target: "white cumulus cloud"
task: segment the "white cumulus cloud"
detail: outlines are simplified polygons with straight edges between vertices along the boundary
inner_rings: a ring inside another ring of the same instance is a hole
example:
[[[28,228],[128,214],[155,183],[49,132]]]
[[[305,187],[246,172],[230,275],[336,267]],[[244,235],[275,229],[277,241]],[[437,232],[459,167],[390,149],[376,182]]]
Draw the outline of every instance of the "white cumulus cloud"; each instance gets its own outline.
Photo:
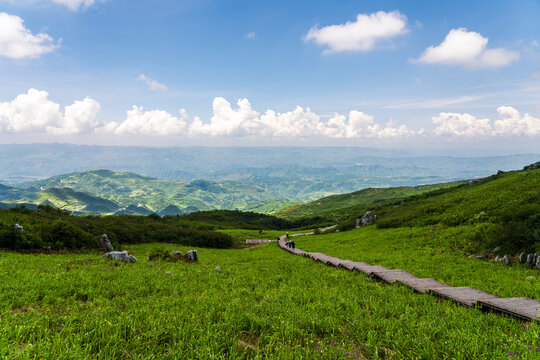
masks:
[[[101,109],[100,104],[96,101],[88,97],[81,101],[75,101],[74,104],[65,107],[64,114],[62,114],[60,105],[48,99],[49,94],[47,92],[34,89],[29,89],[27,93],[18,95],[13,101],[0,103],[0,132],[13,133],[47,133],[53,135],[70,135],[93,131],[98,126],[102,125],[102,122],[98,120],[97,115]]]
[[[25,27],[23,19],[17,16],[8,14],[4,12],[0,12],[0,56],[16,59],[29,58],[35,58],[39,56],[54,51],[59,45],[52,37],[44,33],[40,33],[33,35],[30,30]]]
[[[380,139],[399,138],[411,136],[415,133],[403,125],[397,127],[391,122],[383,126],[375,123],[372,116],[358,111],[351,111],[348,116],[337,114],[327,121],[322,121],[320,116],[310,110],[298,106],[292,111],[280,113],[270,109],[261,114],[252,109],[251,105],[247,99],[238,99],[237,104],[237,109],[233,109],[230,103],[222,97],[214,98],[213,109],[213,115],[209,123],[203,123],[198,117],[189,126],[189,136],[196,136],[206,135],[215,136],[249,136],[280,137],[318,137],[341,138],[376,138]]]
[[[167,86],[149,77],[144,74],[140,74],[137,78],[138,81],[145,83],[148,88],[149,89],[153,91],[167,91],[169,90]]]
[[[55,3],[67,6],[70,10],[75,11],[79,10],[81,8],[86,9],[98,1],[94,0],[51,0]]]
[[[540,119],[535,118],[528,114],[526,114],[522,117],[516,109],[508,106],[503,106],[496,108],[499,115],[499,119],[494,122],[494,130],[496,134],[509,135],[518,135],[534,136],[540,134]]]
[[[470,69],[483,68],[496,68],[505,66],[519,59],[520,55],[519,52],[506,50],[502,48],[488,49],[487,46],[489,39],[476,32],[469,31],[465,28],[451,29],[441,44],[437,46],[431,46],[426,49],[419,58],[412,61],[427,64],[439,64],[463,66]]]
[[[521,116],[519,112],[512,107],[506,106],[502,106],[496,109],[500,118],[492,124],[491,120],[487,118],[479,119],[472,115],[467,113],[441,113],[432,119],[433,123],[438,125],[434,131],[434,135],[456,137],[467,137],[471,138],[476,137],[499,136],[535,136],[540,134],[540,119],[535,118],[528,114]]]
[[[375,44],[379,41],[392,38],[407,32],[407,18],[398,11],[389,12],[380,11],[370,14],[358,14],[355,22],[346,22],[345,24],[331,25],[320,28],[317,25],[311,28],[304,38],[305,41],[313,41],[320,45],[327,46],[323,53],[328,53],[348,51],[368,51],[374,48]]]
[[[175,117],[168,112],[163,110],[156,110],[144,111],[142,107],[134,105],[131,110],[127,110],[127,118],[122,122],[110,122],[97,131],[101,132],[107,132],[119,135],[144,135],[155,136],[178,135],[183,135],[186,124],[184,118],[186,115],[185,110],[181,110],[181,117]]]

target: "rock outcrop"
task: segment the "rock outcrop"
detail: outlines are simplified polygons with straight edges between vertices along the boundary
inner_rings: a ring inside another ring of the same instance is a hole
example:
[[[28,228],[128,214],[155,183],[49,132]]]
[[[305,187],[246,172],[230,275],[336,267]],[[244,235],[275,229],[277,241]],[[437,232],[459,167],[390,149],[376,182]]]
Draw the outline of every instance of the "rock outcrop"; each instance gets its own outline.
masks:
[[[107,253],[103,256],[106,258],[111,258],[115,260],[120,261],[132,263],[134,263],[138,260],[132,255],[129,255],[127,251],[112,251]]]
[[[99,248],[104,249],[108,251],[114,251],[114,249],[108,238],[109,237],[105,234],[102,234],[102,235],[99,241]]]
[[[367,211],[363,216],[357,219],[356,220],[355,227],[358,228],[371,224],[377,219],[377,215],[372,214],[371,211]]]
[[[191,261],[198,262],[198,254],[197,250],[189,250],[186,254],[189,260]]]
[[[537,253],[533,253],[528,255],[526,261],[526,266],[532,268],[536,265],[537,261]]]

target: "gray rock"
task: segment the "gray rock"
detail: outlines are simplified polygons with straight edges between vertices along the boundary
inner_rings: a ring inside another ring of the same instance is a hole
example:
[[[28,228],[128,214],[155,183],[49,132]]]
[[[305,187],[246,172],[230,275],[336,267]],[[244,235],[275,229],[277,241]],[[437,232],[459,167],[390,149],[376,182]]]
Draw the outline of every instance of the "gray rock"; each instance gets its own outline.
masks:
[[[501,258],[500,261],[506,265],[510,265],[511,262],[509,257],[507,255],[503,255],[505,256]]]
[[[104,249],[108,251],[114,251],[114,249],[110,242],[107,235],[103,233],[99,241],[99,248]]]
[[[477,259],[480,260],[486,260],[486,256],[484,255],[479,255],[474,257]]]
[[[115,260],[120,261],[132,263],[134,263],[138,260],[132,255],[128,255],[128,251],[112,251],[107,253],[103,256],[106,258],[111,258]]]
[[[537,278],[533,276],[528,276],[524,279],[529,280],[534,280]]]
[[[19,232],[24,233],[25,231],[24,232],[24,227],[20,225],[17,222],[14,226]]]
[[[195,262],[198,262],[198,254],[197,250],[189,250],[186,255],[187,255],[188,259]]]
[[[361,218],[356,219],[355,227],[358,228],[368,225],[372,223],[377,219],[377,215],[372,214],[371,211],[367,211]]]
[[[527,261],[526,260],[527,257],[525,253],[521,253],[519,256],[519,260],[521,264],[523,264]]]
[[[216,266],[215,271],[217,271],[219,274],[221,272],[221,268],[218,266]]]
[[[502,249],[498,246],[498,248],[497,246],[494,250],[493,248],[493,253],[496,253]]]
[[[535,254],[529,254],[527,257],[526,262],[526,266],[531,268],[535,266],[536,261],[536,257]]]
[[[182,254],[182,252],[180,251],[173,251],[172,256],[174,257],[183,255]]]
[[[166,271],[166,274],[170,276],[172,275],[172,272],[170,271]]]
[[[537,269],[539,269],[540,271],[540,256],[537,257],[536,265]]]
[[[498,256],[496,256],[495,259],[496,262],[499,262],[500,261],[500,257]]]

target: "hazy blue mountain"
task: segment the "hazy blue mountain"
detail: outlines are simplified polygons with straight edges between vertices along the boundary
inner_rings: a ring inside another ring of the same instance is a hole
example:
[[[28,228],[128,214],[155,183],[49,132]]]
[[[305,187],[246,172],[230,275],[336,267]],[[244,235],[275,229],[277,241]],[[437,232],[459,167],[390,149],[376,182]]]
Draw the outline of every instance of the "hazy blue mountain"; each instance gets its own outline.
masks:
[[[538,160],[540,154],[527,154],[506,156],[478,157],[423,156],[410,151],[373,149],[356,147],[171,147],[167,148],[120,146],[94,146],[63,144],[13,144],[0,146],[0,183],[12,184],[30,180],[42,179],[57,175],[99,168],[140,174],[163,179],[190,181],[202,179],[220,182],[226,180],[240,182],[258,183],[262,179],[286,175],[310,180],[314,177],[333,172],[346,175],[381,177],[415,177],[435,176],[454,179],[488,175],[499,170],[517,169]]]

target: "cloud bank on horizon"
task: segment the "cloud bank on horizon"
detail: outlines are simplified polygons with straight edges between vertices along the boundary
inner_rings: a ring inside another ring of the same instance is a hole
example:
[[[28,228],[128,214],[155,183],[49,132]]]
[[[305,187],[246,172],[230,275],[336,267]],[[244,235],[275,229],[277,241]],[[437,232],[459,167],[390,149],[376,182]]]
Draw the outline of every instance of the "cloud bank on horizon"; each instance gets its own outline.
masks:
[[[160,136],[199,137],[203,136],[218,137],[237,137],[256,136],[276,138],[307,137],[344,138],[353,139],[400,139],[421,136],[464,138],[504,136],[536,136],[540,134],[540,120],[528,114],[522,116],[518,110],[509,106],[497,107],[498,119],[492,123],[490,119],[479,119],[469,113],[441,113],[431,119],[435,127],[431,132],[423,129],[411,130],[405,125],[399,125],[394,121],[390,121],[383,125],[376,123],[373,116],[357,110],[350,111],[347,115],[335,113],[326,121],[308,108],[297,107],[290,112],[279,112],[269,109],[262,113],[255,111],[247,99],[238,99],[236,109],[223,97],[215,97],[213,103],[213,115],[209,122],[203,122],[198,116],[189,121],[190,117],[185,109],[179,110],[179,116],[175,116],[164,110],[147,110],[135,105],[127,113],[126,120],[119,122],[106,122],[99,120],[100,104],[95,100],[88,97],[65,107],[62,113],[60,105],[50,100],[48,92],[31,89],[25,94],[20,94],[13,101],[0,103],[0,133],[42,133],[54,136],[93,133],[97,134]]]

